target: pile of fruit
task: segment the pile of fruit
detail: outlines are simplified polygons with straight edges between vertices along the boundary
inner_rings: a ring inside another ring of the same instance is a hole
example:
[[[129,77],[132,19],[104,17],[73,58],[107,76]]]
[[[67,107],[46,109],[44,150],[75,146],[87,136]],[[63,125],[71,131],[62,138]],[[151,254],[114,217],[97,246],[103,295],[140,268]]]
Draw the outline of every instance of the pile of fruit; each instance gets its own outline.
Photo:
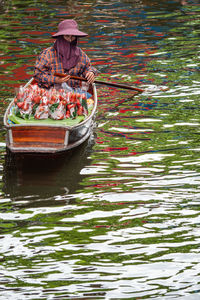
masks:
[[[56,120],[61,120],[66,118],[70,118],[74,119],[77,116],[88,116],[88,111],[93,105],[93,101],[91,98],[89,99],[86,98],[86,94],[83,92],[70,92],[63,89],[57,90],[54,88],[48,90],[41,88],[36,85],[33,85],[26,88],[20,87],[14,100],[15,106],[15,114],[19,117],[26,119],[30,119],[30,117],[34,117],[36,119],[45,119],[50,118]]]

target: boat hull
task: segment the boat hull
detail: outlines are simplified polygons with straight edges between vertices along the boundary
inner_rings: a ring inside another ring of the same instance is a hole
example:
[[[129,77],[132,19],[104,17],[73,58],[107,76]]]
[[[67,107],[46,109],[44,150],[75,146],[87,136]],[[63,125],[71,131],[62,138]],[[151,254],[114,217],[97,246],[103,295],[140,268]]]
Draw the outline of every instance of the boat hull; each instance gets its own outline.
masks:
[[[78,146],[84,142],[90,135],[93,127],[95,114],[97,106],[97,97],[96,88],[94,84],[91,91],[93,95],[94,105],[93,109],[89,116],[83,121],[77,125],[73,126],[53,125],[34,125],[8,124],[8,118],[9,112],[13,104],[13,100],[10,104],[4,116],[4,125],[7,131],[6,136],[6,145],[9,150],[14,153],[55,153],[69,150]]]

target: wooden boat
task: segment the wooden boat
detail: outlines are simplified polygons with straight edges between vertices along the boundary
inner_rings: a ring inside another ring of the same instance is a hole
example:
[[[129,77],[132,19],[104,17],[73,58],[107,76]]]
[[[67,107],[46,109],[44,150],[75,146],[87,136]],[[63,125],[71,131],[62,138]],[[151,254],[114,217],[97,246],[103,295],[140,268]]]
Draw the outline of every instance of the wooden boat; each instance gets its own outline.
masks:
[[[88,116],[81,122],[73,126],[69,126],[59,125],[56,122],[56,125],[52,124],[34,124],[34,122],[30,124],[15,124],[10,122],[8,117],[14,104],[14,99],[12,100],[5,113],[4,118],[4,125],[6,129],[6,145],[9,150],[14,153],[57,153],[65,151],[76,147],[83,143],[90,135],[92,131],[96,109],[97,109],[97,96],[96,87],[93,83],[90,87],[89,91],[92,95],[94,102],[92,110]],[[26,87],[31,84],[31,80],[24,86]]]

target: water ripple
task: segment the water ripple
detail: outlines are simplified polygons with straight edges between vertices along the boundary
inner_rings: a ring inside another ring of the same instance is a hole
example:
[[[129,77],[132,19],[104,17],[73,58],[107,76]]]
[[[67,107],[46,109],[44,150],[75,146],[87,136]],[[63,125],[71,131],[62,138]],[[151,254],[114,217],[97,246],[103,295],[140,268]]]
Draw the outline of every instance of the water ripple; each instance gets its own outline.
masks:
[[[171,1],[110,1],[104,0],[95,2],[71,1],[64,3],[29,1],[0,2],[2,17],[1,42],[1,118],[13,94],[14,87],[27,81],[32,75],[35,56],[52,42],[51,35],[60,20],[67,17],[77,19],[82,30],[89,33],[89,38],[80,41],[80,45],[90,57],[94,66],[100,71],[98,78],[103,81],[129,84],[145,90],[139,95],[131,91],[98,85],[98,108],[95,127],[92,137],[78,149],[60,157],[34,157],[14,156],[5,151],[5,129],[1,128],[0,169],[1,186],[0,203],[0,274],[0,299],[151,299],[178,299],[197,300],[200,292],[199,270],[200,266],[199,211],[200,204],[199,113],[200,82],[199,77],[199,4],[197,0]]]

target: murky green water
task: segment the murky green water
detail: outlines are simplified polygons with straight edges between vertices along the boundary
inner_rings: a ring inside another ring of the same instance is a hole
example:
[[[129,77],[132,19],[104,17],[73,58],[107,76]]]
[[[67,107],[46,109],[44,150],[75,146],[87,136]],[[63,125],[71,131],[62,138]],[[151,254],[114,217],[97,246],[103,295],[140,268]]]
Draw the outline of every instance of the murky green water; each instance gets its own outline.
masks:
[[[199,103],[200,87],[199,64],[199,39],[200,7],[198,1],[146,1],[115,0],[61,1],[36,1],[9,0],[0,2],[1,15],[0,38],[1,66],[0,81],[1,117],[0,148],[1,186],[0,209],[0,299],[178,299],[195,300],[200,298],[200,240],[199,236],[200,218],[199,210],[200,206],[200,130]],[[7,155],[5,147],[5,131],[3,127],[3,115],[16,86],[23,84],[31,77],[36,55],[51,43],[50,33],[55,32],[59,21],[68,17],[77,19],[82,30],[91,35],[80,43],[100,72],[99,79],[112,82],[131,84],[145,89],[144,93],[136,96],[124,90],[98,86],[99,103],[94,132],[90,139],[77,150],[58,157],[40,158]],[[169,87],[165,92],[160,88]]]

